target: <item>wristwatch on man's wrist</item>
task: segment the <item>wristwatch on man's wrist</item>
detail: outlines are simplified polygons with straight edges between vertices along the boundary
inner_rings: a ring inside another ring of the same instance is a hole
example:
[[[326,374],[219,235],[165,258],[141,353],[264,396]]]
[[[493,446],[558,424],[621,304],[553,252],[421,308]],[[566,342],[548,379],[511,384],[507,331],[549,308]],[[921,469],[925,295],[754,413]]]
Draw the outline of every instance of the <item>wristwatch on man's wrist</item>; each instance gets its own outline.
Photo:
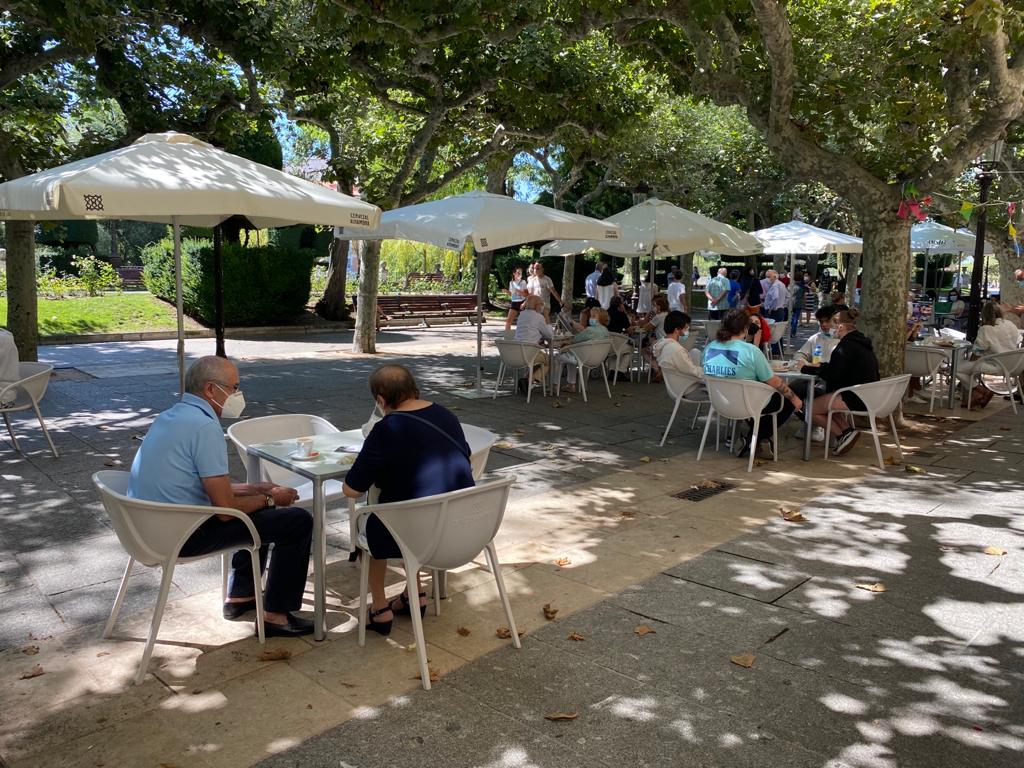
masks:
[[[270,493],[265,495],[266,508],[274,508],[276,505],[274,498]]]

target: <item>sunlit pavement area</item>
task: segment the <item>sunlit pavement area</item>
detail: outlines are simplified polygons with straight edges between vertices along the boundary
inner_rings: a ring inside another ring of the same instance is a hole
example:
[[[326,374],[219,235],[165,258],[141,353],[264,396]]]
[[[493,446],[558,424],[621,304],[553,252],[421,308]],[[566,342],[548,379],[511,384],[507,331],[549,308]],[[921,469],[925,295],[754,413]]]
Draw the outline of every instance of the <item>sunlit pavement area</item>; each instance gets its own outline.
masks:
[[[671,406],[662,386],[619,381],[610,400],[595,381],[589,405],[578,397],[477,400],[457,396],[473,379],[473,328],[463,327],[385,331],[376,357],[351,354],[351,334],[229,341],[228,352],[240,360],[248,414],[314,412],[347,429],[363,423],[371,410],[365,375],[383,359],[412,366],[428,397],[455,409],[461,420],[500,433],[487,467],[518,478],[497,546],[525,647],[518,651],[494,632],[505,623],[491,578],[481,562],[450,575],[442,615],[424,619],[434,688],[420,691],[409,619],[399,619],[391,636],[355,644],[358,569],[347,562],[347,524],[341,511],[329,512],[328,640],[268,640],[267,648],[289,650],[290,658],[263,662],[250,623],[221,620],[217,560],[179,567],[148,678],[132,687],[159,575],[140,567],[112,640],[99,638],[126,561],[90,482],[93,471],[127,467],[152,418],[175,400],[174,342],[42,348],[41,357],[61,367],[42,406],[62,457],[54,461],[31,419],[14,422],[24,455],[0,443],[0,759],[7,766],[297,766],[879,766],[1019,766],[1024,748],[1024,428],[999,396],[979,415],[915,407],[900,435],[908,451],[904,462],[878,470],[869,438],[841,459],[801,461],[802,441],[784,436],[781,461],[760,463],[751,474],[723,450],[695,462],[701,426],[690,432],[691,409],[680,414],[664,449],[657,447]],[[673,496],[708,479],[728,481],[732,489],[697,503]],[[189,341],[189,356],[212,352],[212,340]],[[492,387],[498,362],[488,351],[483,381]],[[779,510],[800,510],[805,522],[784,521]],[[553,622],[544,617],[545,603],[559,612]],[[232,473],[244,476],[232,450]]]

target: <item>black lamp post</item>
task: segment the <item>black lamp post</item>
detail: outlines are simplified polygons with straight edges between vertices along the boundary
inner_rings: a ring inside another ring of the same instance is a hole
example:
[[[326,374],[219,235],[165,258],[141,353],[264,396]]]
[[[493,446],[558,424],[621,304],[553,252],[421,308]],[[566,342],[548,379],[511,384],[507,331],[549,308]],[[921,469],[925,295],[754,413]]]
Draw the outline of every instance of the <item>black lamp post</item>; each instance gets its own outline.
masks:
[[[968,323],[966,333],[968,341],[974,341],[978,334],[980,319],[982,283],[985,278],[984,251],[987,214],[986,204],[988,200],[989,190],[995,176],[994,172],[1002,153],[1004,140],[997,140],[985,153],[979,164],[979,200],[976,230],[976,240],[970,287]]]

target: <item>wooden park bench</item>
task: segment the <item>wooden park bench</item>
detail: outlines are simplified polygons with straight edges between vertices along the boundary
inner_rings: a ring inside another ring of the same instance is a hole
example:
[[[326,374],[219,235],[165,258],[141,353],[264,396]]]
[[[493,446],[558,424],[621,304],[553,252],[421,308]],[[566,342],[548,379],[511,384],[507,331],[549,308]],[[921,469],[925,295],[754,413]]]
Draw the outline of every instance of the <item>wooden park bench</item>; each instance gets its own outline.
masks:
[[[477,298],[475,294],[400,294],[396,295],[378,295],[377,300],[377,329],[397,320],[418,320],[420,325],[430,327],[429,320],[435,319],[461,318],[470,324],[477,313]],[[357,295],[352,295],[352,303],[355,308],[357,301]]]
[[[123,287],[131,289],[143,287],[143,268],[139,266],[123,266],[115,268],[122,282]]]

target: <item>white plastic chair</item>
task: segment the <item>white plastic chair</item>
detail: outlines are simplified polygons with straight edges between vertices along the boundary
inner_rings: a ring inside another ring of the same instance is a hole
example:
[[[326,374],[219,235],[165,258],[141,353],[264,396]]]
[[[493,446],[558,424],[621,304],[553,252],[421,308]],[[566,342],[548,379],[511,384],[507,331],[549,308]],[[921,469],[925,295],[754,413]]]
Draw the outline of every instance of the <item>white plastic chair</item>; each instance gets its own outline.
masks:
[[[690,429],[693,430],[700,413],[702,405],[709,402],[708,397],[692,398],[685,396],[686,391],[695,384],[701,383],[700,379],[673,371],[662,369],[663,381],[669,397],[674,400],[674,406],[669,420],[659,445],[663,447],[679,408],[681,402],[696,403],[697,407]]]
[[[717,333],[721,326],[721,320],[708,320],[704,322],[704,329],[707,335],[706,342],[710,342],[715,340]]]
[[[763,410],[776,392],[773,388],[761,382],[739,379],[708,376],[705,381],[711,405],[696,460],[701,460],[713,416],[736,421],[753,419],[753,428],[750,444],[750,455],[748,463],[748,473],[752,470],[758,439],[759,425]],[[772,413],[773,433],[772,438],[773,460],[778,461],[778,423],[777,414],[781,411],[781,407]]]
[[[1019,349],[984,355],[978,358],[974,365],[974,370],[969,374],[968,393],[968,410],[970,410],[970,398],[969,394],[973,388],[975,377],[979,378],[983,375],[1001,375],[1006,392],[1010,397],[1010,401],[1014,414],[1017,414],[1015,392],[1017,388],[1017,381],[1024,373],[1024,350]],[[990,370],[978,370],[985,366]]]
[[[401,552],[407,580],[407,605],[419,605],[415,575],[422,569],[432,570],[436,573],[459,567],[471,561],[484,551],[504,608],[514,647],[520,648],[521,644],[500,569],[493,541],[502,521],[514,477],[507,477],[458,491],[401,502],[369,505],[360,510],[360,519],[374,513],[392,535]],[[414,609],[410,612],[416,641],[418,661],[423,688],[428,691],[431,687],[420,611]],[[369,557],[363,556],[361,565],[358,644],[364,646],[366,633]],[[440,615],[440,590],[434,588],[435,615]],[[366,538],[359,536],[359,548],[367,550]]]
[[[55,458],[59,458],[59,454],[50,436],[39,408],[39,403],[46,393],[53,366],[36,362],[19,362],[19,380],[4,385],[0,384],[0,403],[14,399],[13,404],[0,408],[10,437],[15,450],[20,451],[8,413],[32,409],[36,415],[44,435]]]
[[[254,444],[315,435],[338,433],[339,429],[322,417],[304,414],[279,414],[233,422],[226,430],[244,465],[247,460],[246,446]],[[261,481],[294,488],[300,496],[294,505],[311,510],[313,501],[313,482],[270,462],[262,461],[261,466]],[[329,504],[343,498],[342,481],[330,480],[324,483],[325,502]]]
[[[929,413],[934,411],[934,402],[938,385],[938,371],[948,359],[946,353],[939,349],[921,346],[907,345],[905,353],[905,367],[904,372],[920,379],[929,379],[930,400],[929,405]]]
[[[596,339],[570,345],[564,349],[562,353],[571,353],[576,362],[578,373],[577,378],[584,401],[588,403],[587,386],[587,380],[590,370],[600,368],[608,396],[612,398],[608,381],[605,361],[611,352],[612,346],[611,341],[606,339]],[[560,380],[555,383],[555,391],[557,397],[560,392]],[[566,363],[572,365],[571,361]]]
[[[888,417],[892,434],[896,444],[900,460],[903,458],[902,448],[896,429],[893,413],[899,407],[911,376],[910,374],[902,374],[874,382],[842,388],[826,395],[829,405],[827,416],[826,435],[824,453],[825,459],[829,456],[832,421],[833,413],[848,413],[854,416],[864,416],[869,419],[870,429],[874,442],[879,467],[884,470],[885,466],[875,419]],[[857,411],[853,410],[848,411],[839,409],[833,410],[832,406],[837,396],[849,392],[858,396],[865,405],[866,410]]]
[[[633,347],[630,337],[624,334],[616,333],[609,333],[609,340],[611,344],[611,351],[608,357],[613,361],[614,369],[612,385],[616,385],[623,359],[629,363],[628,371],[629,379],[632,382],[633,374],[632,362],[633,352]]]
[[[546,353],[539,345],[525,342],[505,340],[496,340],[495,344],[498,350],[500,358],[500,365],[492,399],[496,398],[505,373],[507,369],[512,369],[513,393],[515,392],[518,370],[527,369],[527,403],[530,402],[532,390],[535,386],[533,375],[534,366],[542,364]],[[541,383],[543,394],[547,395],[546,380],[543,376]]]
[[[258,638],[261,644],[265,642],[259,552],[262,540],[249,517],[238,510],[206,506],[194,506],[144,501],[127,497],[129,473],[124,471],[105,470],[93,474],[92,478],[118,538],[129,557],[111,613],[103,629],[102,637],[107,638],[113,629],[125,596],[134,563],[161,568],[162,578],[148,636],[141,661],[134,682],[138,685],[144,680],[159,629],[176,565],[219,555],[222,559],[222,569],[227,570],[229,554],[244,548],[251,553],[256,606]],[[179,552],[187,540],[200,525],[214,515],[227,515],[241,520],[252,538],[252,546],[234,544],[227,548],[197,556],[180,557]]]
[[[769,359],[774,359],[773,347],[778,343],[780,350],[780,357],[784,356],[782,349],[788,324],[780,321],[778,321],[770,326],[770,338],[767,342],[762,344],[767,349],[766,353]]]

